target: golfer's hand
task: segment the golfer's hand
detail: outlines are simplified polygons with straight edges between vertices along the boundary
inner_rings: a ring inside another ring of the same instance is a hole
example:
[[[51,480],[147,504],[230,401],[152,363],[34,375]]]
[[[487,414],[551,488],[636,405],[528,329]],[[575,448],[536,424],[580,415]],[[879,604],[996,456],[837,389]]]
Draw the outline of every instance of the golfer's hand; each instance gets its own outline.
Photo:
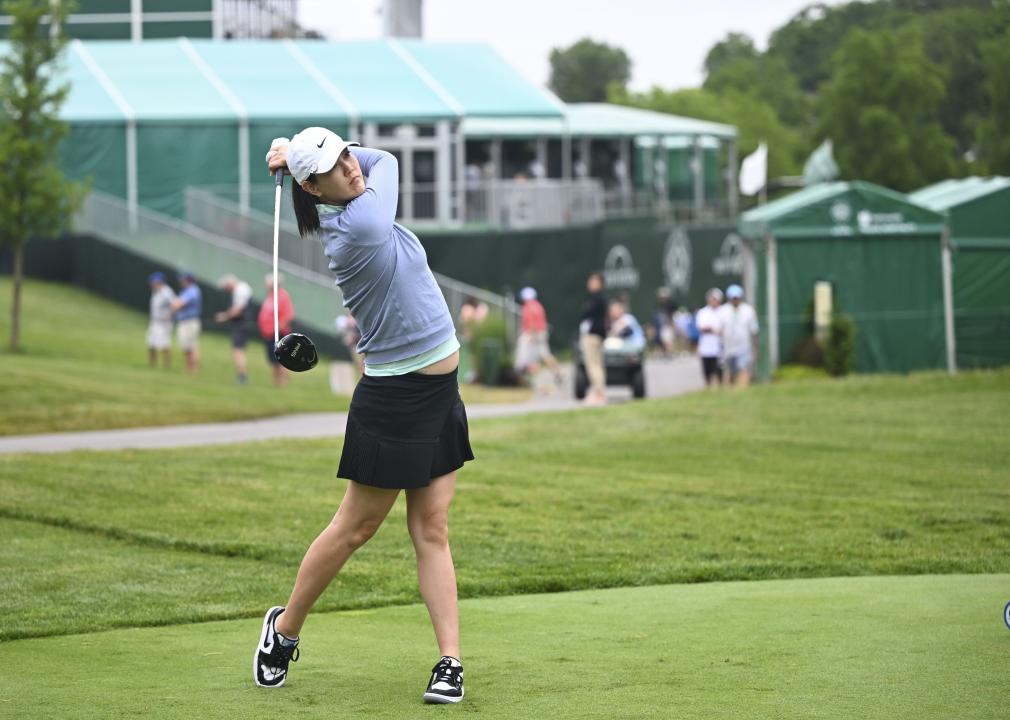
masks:
[[[270,149],[266,155],[266,160],[270,174],[272,174],[279,169],[283,170],[287,173],[286,154],[289,142],[289,138],[282,138],[273,139]]]
[[[225,321],[229,319],[227,312],[222,311],[215,314],[215,320],[220,323]]]

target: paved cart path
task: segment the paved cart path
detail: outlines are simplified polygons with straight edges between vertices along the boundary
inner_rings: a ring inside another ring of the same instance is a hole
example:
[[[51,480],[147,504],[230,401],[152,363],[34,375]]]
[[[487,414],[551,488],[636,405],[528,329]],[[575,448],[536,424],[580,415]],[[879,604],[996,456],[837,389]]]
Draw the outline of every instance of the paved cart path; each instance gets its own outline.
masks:
[[[0,438],[0,454],[24,452],[47,453],[89,450],[145,449],[213,445],[288,438],[318,438],[337,437],[343,434],[346,423],[346,412],[297,414],[247,421],[93,431],[14,436]],[[669,397],[701,389],[702,382],[697,360],[693,357],[648,360],[646,364],[646,382],[649,397]],[[506,404],[470,405],[467,409],[470,419],[513,416],[532,413],[571,410],[581,406],[571,395],[571,366],[565,366],[562,385],[552,394],[536,394],[529,402]],[[630,402],[630,392],[625,388],[609,388],[609,403]]]

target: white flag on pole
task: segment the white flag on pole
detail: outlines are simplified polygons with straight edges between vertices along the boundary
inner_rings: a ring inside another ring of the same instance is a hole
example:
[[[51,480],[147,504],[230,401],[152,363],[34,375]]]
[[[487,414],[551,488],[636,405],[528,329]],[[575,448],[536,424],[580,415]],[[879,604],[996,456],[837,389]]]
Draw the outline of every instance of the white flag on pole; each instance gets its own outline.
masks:
[[[755,152],[745,158],[742,162],[739,177],[739,188],[742,195],[749,196],[757,195],[767,184],[767,146],[763,141],[758,147]]]

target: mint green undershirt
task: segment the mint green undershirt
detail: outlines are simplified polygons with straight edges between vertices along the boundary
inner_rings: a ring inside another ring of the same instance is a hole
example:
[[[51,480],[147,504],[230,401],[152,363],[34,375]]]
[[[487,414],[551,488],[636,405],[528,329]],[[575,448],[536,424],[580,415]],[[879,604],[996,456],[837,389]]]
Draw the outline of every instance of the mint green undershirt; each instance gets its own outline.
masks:
[[[407,374],[421,369],[448,357],[460,349],[460,344],[454,335],[453,337],[427,352],[402,360],[376,365],[365,365],[365,375],[373,377],[382,377]]]

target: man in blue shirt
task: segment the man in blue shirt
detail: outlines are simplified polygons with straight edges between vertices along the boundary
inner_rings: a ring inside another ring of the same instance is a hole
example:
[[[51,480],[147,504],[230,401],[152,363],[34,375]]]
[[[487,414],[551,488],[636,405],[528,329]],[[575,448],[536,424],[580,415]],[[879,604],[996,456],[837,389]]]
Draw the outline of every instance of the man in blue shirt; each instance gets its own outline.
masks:
[[[177,323],[177,338],[185,357],[187,371],[194,374],[199,371],[199,338],[201,330],[202,295],[193,275],[187,271],[179,274],[181,288],[180,292],[172,304]]]

